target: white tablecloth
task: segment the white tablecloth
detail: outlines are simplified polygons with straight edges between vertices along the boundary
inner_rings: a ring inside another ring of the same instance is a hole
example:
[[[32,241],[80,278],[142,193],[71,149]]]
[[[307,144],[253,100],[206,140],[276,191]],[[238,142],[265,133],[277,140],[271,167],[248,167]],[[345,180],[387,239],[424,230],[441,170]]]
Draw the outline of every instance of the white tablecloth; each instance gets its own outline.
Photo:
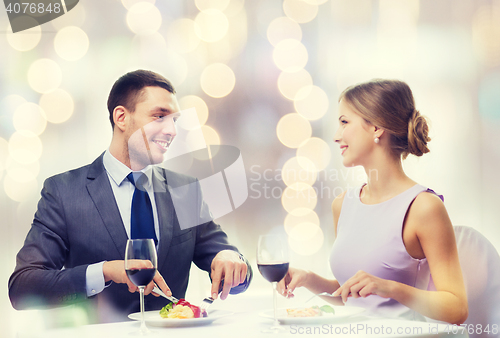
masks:
[[[236,296],[231,296],[225,301],[216,300],[211,308],[229,311],[233,313],[221,318],[208,325],[192,327],[148,327],[155,332],[155,337],[229,337],[233,338],[246,337],[367,337],[468,337],[467,333],[460,332],[455,334],[451,331],[452,327],[440,324],[391,319],[367,317],[361,314],[347,318],[341,321],[324,324],[302,325],[281,325],[285,330],[279,334],[269,334],[261,332],[272,324],[272,320],[259,315],[265,310],[269,310],[272,305],[272,299],[271,295],[249,293]],[[139,322],[126,322],[92,325],[86,325],[63,328],[54,328],[34,331],[29,329],[29,323],[26,323],[27,327],[18,331],[18,338],[64,338],[68,337],[87,338],[134,337],[139,329]]]

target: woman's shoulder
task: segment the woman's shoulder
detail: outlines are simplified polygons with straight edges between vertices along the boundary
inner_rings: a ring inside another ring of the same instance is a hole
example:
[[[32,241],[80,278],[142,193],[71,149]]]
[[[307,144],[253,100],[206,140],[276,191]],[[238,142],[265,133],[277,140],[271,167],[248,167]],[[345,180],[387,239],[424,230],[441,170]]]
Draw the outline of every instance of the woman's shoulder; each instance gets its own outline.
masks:
[[[446,209],[441,197],[431,190],[427,189],[418,194],[411,205],[410,211],[412,217],[419,220],[425,224],[426,221],[447,215]]]

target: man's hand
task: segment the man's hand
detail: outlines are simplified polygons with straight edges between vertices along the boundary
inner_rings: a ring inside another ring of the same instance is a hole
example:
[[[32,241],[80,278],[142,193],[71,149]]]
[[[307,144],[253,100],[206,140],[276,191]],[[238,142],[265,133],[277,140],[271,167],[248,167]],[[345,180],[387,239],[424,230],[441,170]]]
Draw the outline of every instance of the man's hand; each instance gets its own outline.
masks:
[[[116,283],[120,283],[127,284],[128,288],[131,293],[138,291],[138,287],[133,284],[129,279],[125,271],[124,262],[123,260],[117,260],[113,261],[106,261],[103,265],[103,273],[105,282],[112,281]],[[172,296],[171,291],[161,275],[157,270],[154,278],[152,282],[148,284],[145,288],[144,294],[147,295],[151,292],[154,296],[158,297],[159,295],[151,291],[154,287],[154,281],[158,285],[161,290],[168,296]],[[153,266],[150,261],[137,260],[135,268],[149,268]]]
[[[231,288],[237,286],[245,281],[247,273],[247,265],[240,257],[238,253],[232,250],[221,250],[214,258],[211,265],[212,288],[211,290],[212,298],[217,299],[219,290],[219,286],[222,279],[225,281],[221,295],[222,300],[226,299]]]

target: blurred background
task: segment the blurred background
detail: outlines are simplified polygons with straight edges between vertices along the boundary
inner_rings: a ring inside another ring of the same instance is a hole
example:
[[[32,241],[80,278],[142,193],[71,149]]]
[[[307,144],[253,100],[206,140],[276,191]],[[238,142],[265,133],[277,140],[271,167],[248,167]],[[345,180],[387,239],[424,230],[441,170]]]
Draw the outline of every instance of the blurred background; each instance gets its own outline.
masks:
[[[113,0],[83,1],[59,19],[13,35],[5,10],[0,10],[0,256],[1,264],[0,325],[13,335],[25,326],[22,315],[12,309],[7,294],[7,281],[15,265],[15,257],[29,229],[44,180],[49,176],[90,163],[108,147],[111,137],[106,101],[111,85],[124,73],[141,68],[158,72],[173,81],[182,110],[195,107],[206,143],[230,145],[240,148],[247,176],[248,198],[242,206],[218,220],[231,239],[255,266],[255,277],[251,292],[271,292],[269,284],[258,273],[255,262],[255,252],[258,235],[270,232],[286,232],[292,253],[291,264],[331,277],[328,258],[334,240],[331,207],[332,200],[346,188],[358,186],[366,180],[361,168],[344,168],[333,136],[337,127],[337,99],[341,91],[351,84],[375,78],[396,78],[407,82],[412,88],[419,111],[430,119],[431,152],[420,158],[410,157],[403,164],[410,177],[444,195],[445,203],[453,224],[471,226],[483,233],[498,249],[500,242],[498,195],[500,162],[500,0],[494,0],[250,0],[179,0],[163,1]],[[206,273],[193,269],[187,297],[207,295],[209,282]]]

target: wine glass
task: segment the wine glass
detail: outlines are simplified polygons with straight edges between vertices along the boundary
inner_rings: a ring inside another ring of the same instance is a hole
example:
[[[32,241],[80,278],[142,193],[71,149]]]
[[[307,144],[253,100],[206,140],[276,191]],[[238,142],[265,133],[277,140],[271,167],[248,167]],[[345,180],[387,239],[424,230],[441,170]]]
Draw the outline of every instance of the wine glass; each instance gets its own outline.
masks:
[[[277,293],[276,289],[277,283],[286,276],[289,267],[288,246],[286,241],[282,236],[276,235],[261,235],[258,240],[257,253],[257,263],[259,271],[265,279],[272,283],[273,289],[274,322],[271,327],[263,331],[267,333],[277,333],[285,329],[279,325],[277,318]]]
[[[153,239],[129,239],[127,242],[125,256],[125,267],[126,273],[131,282],[139,288],[140,294],[141,328],[139,333],[143,335],[151,333],[145,325],[144,314],[144,289],[153,279],[156,273],[157,265],[157,256],[155,246]]]

